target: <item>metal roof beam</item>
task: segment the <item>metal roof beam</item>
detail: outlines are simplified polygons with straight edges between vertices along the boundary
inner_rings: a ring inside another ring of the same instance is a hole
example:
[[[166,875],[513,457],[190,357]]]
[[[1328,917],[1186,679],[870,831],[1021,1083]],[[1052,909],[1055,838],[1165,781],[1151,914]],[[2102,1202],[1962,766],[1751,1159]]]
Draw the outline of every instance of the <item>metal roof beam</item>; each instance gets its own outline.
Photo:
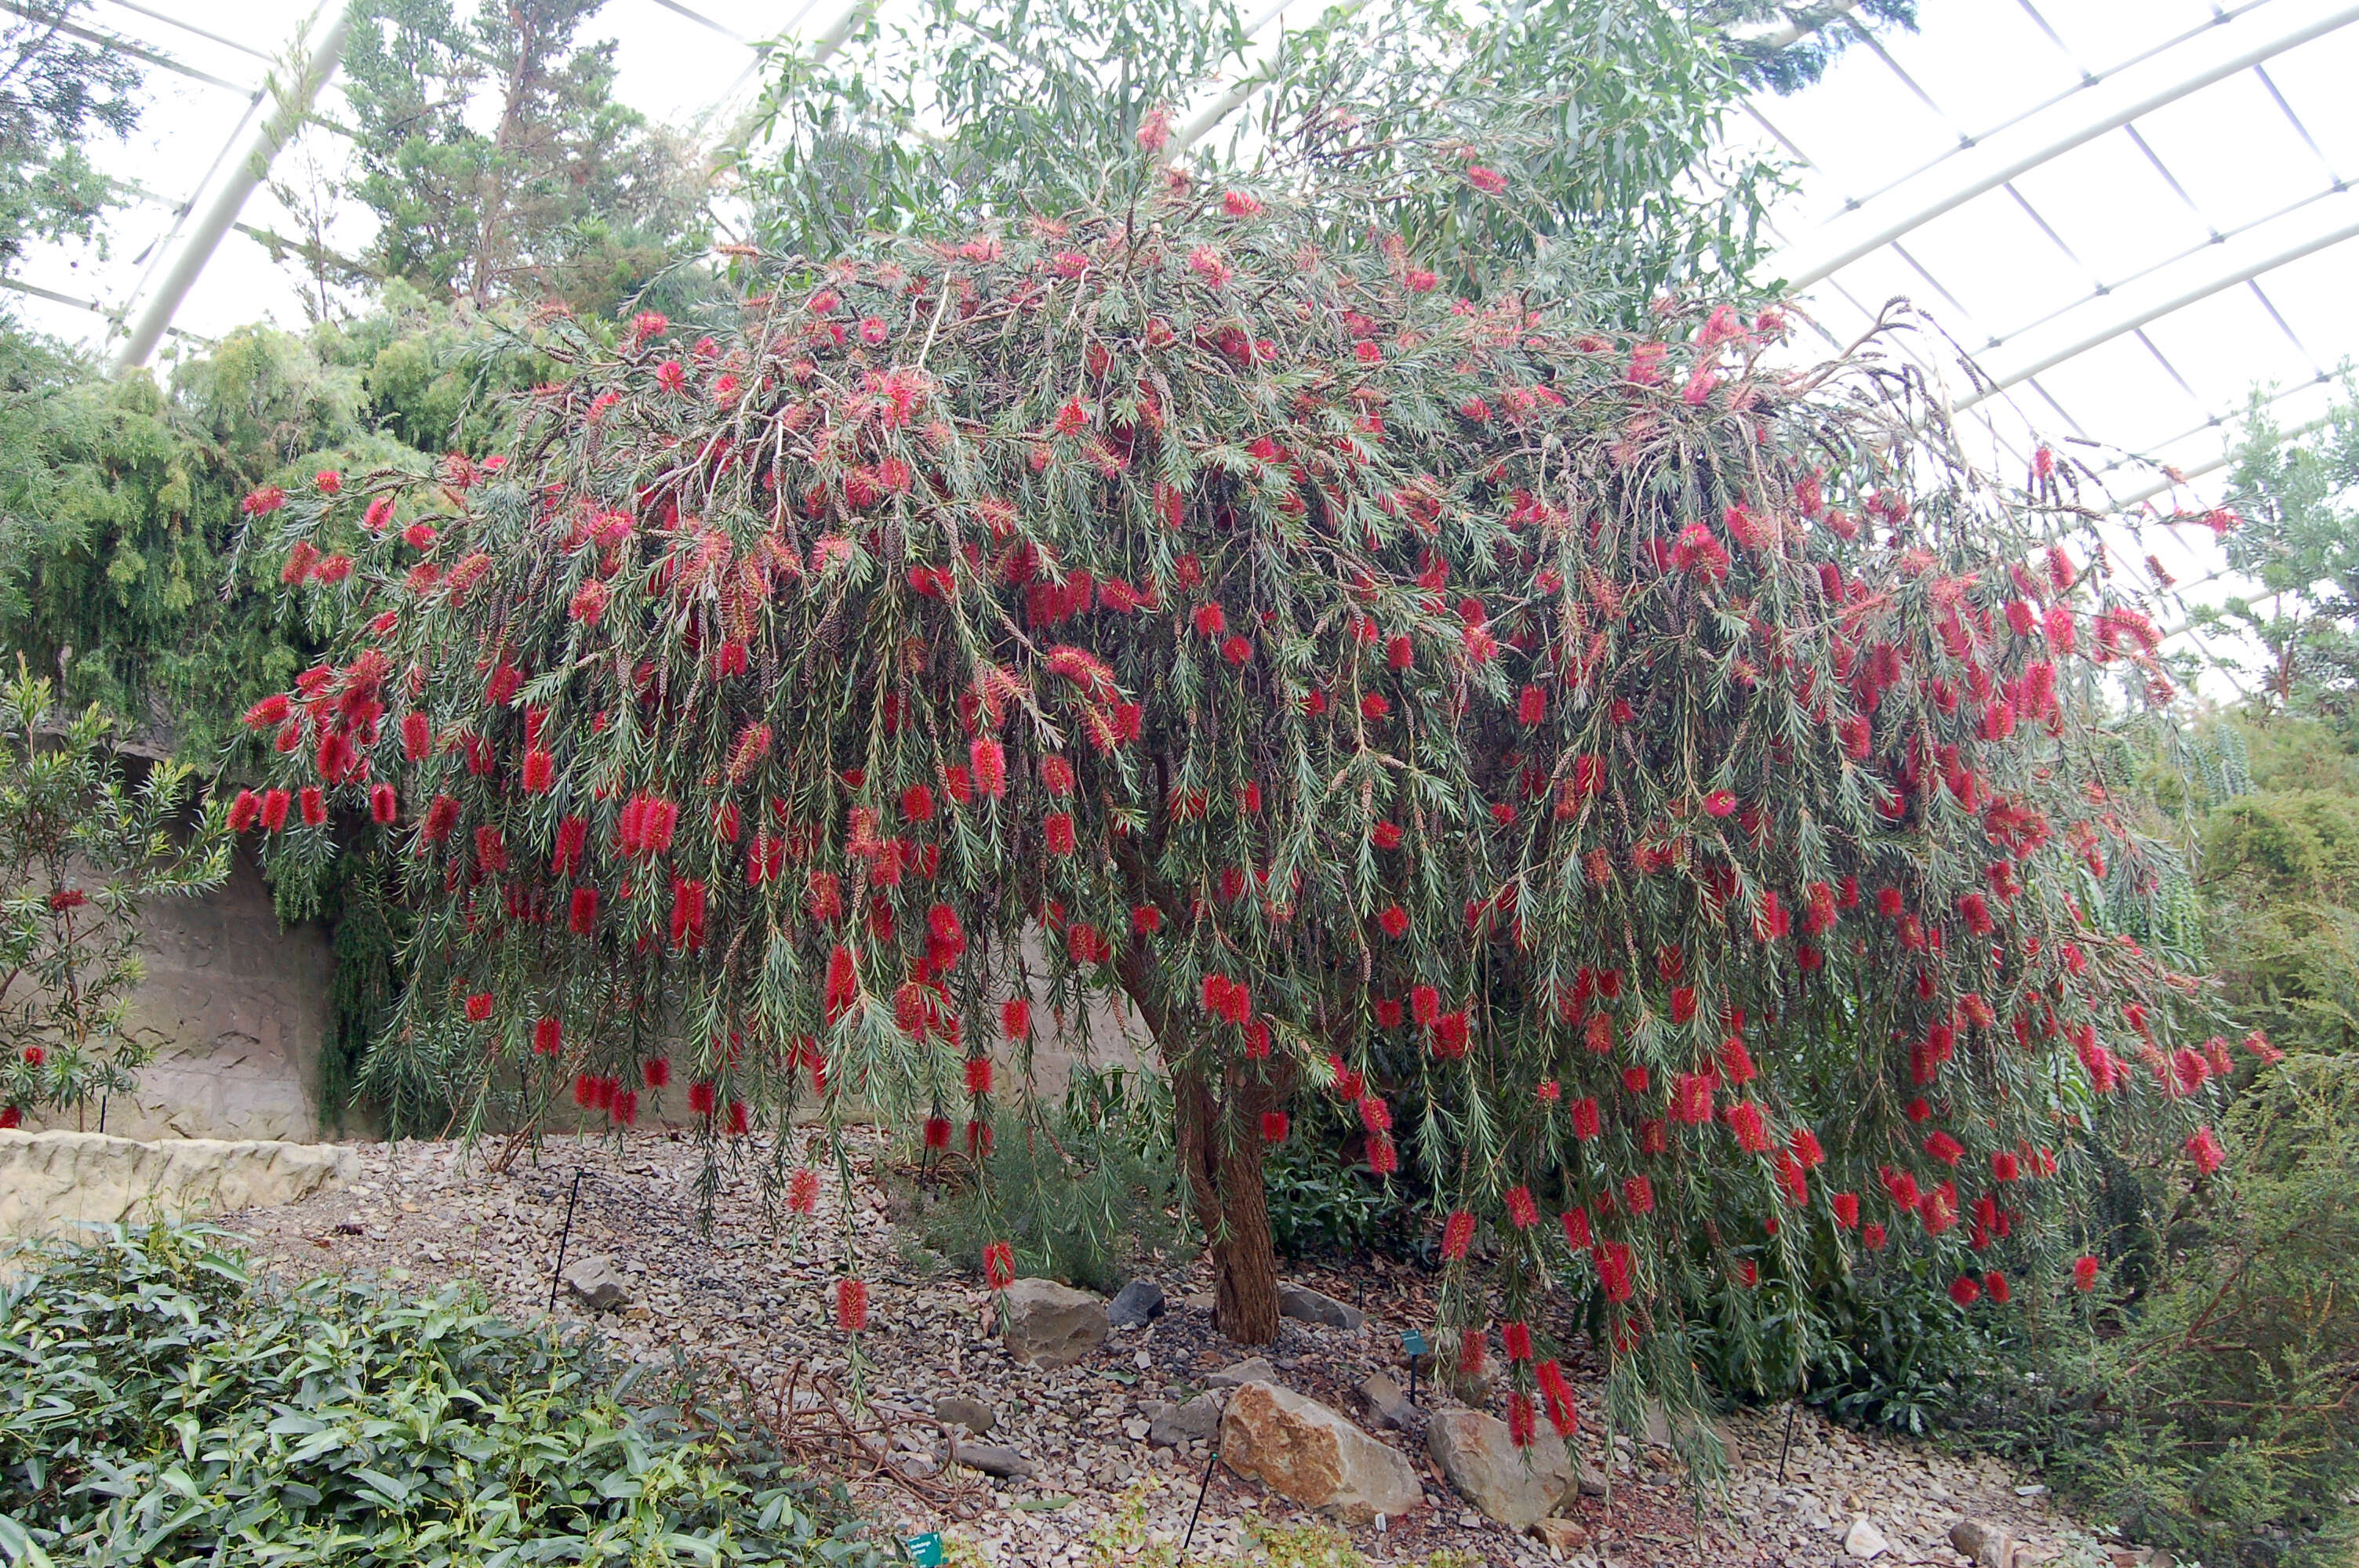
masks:
[[[133,326],[111,369],[117,375],[144,364],[171,324],[173,317],[286,142],[297,132],[318,93],[338,64],[351,27],[353,0],[324,0],[314,18],[316,41],[300,65],[277,113],[259,124],[247,154],[232,165]]]
[[[1949,159],[1940,175],[1896,186],[1887,199],[1839,217],[1770,265],[1793,288],[1803,288],[1952,210],[2067,152],[2172,103],[2359,20],[2359,4],[2311,2],[2293,6],[2294,19],[2272,28],[2245,13],[2132,70],[2085,92],[2083,114],[2061,130],[2041,138],[2036,123],[1987,139]],[[2213,45],[2221,34],[2232,52],[2219,56],[2195,44]]]
[[[2114,312],[2060,341],[2038,342],[1979,366],[1992,384],[1958,402],[1958,409],[1969,408],[1999,392],[2178,310],[2359,235],[2359,215],[2347,203],[2330,228],[2292,237],[2263,236],[2275,241],[2274,246],[2229,244],[2209,248],[2230,252],[2237,257],[2222,269],[2190,283],[2178,283],[2170,274],[2157,275],[2157,289],[2141,291],[2125,305],[2121,295],[2111,296],[2104,302],[2116,307]]]

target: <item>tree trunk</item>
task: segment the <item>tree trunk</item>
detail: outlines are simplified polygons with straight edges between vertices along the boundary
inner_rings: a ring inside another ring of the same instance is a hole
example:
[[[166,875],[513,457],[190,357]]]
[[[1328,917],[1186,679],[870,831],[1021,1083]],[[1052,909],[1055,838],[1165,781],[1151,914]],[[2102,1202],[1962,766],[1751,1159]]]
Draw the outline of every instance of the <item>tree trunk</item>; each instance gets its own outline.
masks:
[[[1183,1065],[1173,1073],[1180,1159],[1189,1183],[1192,1207],[1210,1241],[1216,1270],[1215,1326],[1232,1341],[1262,1346],[1275,1341],[1279,1321],[1275,1256],[1262,1173],[1263,1148],[1259,1137],[1242,1131],[1223,1144],[1221,1107],[1200,1068]],[[1232,1070],[1223,1087],[1234,1113],[1232,1127],[1255,1129],[1270,1096],[1266,1087]]]

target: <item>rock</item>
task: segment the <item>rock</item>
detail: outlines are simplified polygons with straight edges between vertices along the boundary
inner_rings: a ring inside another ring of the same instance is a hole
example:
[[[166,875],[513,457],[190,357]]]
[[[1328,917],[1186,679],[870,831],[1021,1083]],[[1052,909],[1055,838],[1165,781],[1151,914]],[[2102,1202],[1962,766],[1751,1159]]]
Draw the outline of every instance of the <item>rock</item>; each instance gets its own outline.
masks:
[[[1610,1487],[1609,1478],[1603,1469],[1583,1463],[1579,1465],[1577,1487],[1581,1496],[1603,1498],[1608,1495]]]
[[[1212,1313],[1216,1304],[1216,1295],[1208,1292],[1198,1292],[1183,1296],[1181,1303],[1184,1309],[1194,1312]]]
[[[1003,1293],[1007,1315],[1003,1342],[1009,1356],[1024,1365],[1052,1370],[1072,1366],[1096,1352],[1111,1328],[1103,1300],[1093,1293],[1038,1278],[1018,1279]]]
[[[1354,1524],[1369,1524],[1378,1513],[1397,1519],[1421,1505],[1424,1492],[1406,1456],[1369,1436],[1341,1415],[1316,1401],[1268,1382],[1256,1381],[1241,1385],[1228,1401],[1220,1430],[1221,1454],[1231,1469],[1305,1507],[1322,1510]]]
[[[1671,1447],[1673,1434],[1666,1409],[1659,1400],[1650,1398],[1645,1403],[1643,1436],[1646,1443],[1659,1449]]]
[[[1219,1430],[1223,1402],[1218,1394],[1204,1393],[1179,1404],[1159,1400],[1148,1401],[1140,1408],[1149,1422],[1146,1435],[1151,1444],[1166,1447],[1181,1446],[1192,1442],[1211,1440]]]
[[[1405,1426],[1410,1408],[1399,1385],[1386,1374],[1380,1371],[1370,1374],[1358,1387],[1377,1425],[1397,1428]]]
[[[591,1312],[605,1312],[624,1305],[629,1299],[628,1281],[603,1254],[594,1254],[578,1259],[565,1268],[560,1279],[574,1298]]]
[[[951,1455],[953,1462],[995,1476],[1006,1479],[1020,1479],[1033,1475],[1035,1467],[1014,1449],[1002,1445],[969,1444],[953,1439],[951,1445]]]
[[[1577,1551],[1589,1543],[1589,1533],[1582,1525],[1571,1519],[1557,1518],[1548,1518],[1537,1521],[1531,1528],[1531,1532],[1554,1552],[1562,1553]]]
[[[960,1426],[974,1435],[988,1433],[996,1424],[996,1411],[993,1407],[978,1400],[963,1395],[951,1395],[936,1400],[932,1410],[933,1419],[946,1426]]]
[[[1844,1535],[1843,1548],[1847,1555],[1859,1560],[1871,1560],[1890,1550],[1889,1542],[1873,1521],[1862,1515],[1854,1519]]]
[[[1107,1305],[1106,1312],[1110,1325],[1114,1329],[1139,1328],[1166,1311],[1165,1293],[1159,1285],[1150,1280],[1136,1279],[1126,1283]]]
[[[1276,1370],[1266,1358],[1256,1356],[1206,1376],[1205,1382],[1210,1389],[1228,1389],[1256,1381],[1273,1383],[1277,1381]]]
[[[1955,1551],[1972,1560],[1976,1568],[2017,1568],[2018,1563],[2027,1557],[2027,1549],[2003,1527],[1969,1518],[1951,1527],[1948,1538]]]
[[[1366,1321],[1365,1314],[1308,1287],[1282,1282],[1277,1289],[1281,1316],[1349,1330],[1361,1327]]]
[[[1577,1496],[1577,1480],[1572,1462],[1561,1440],[1539,1434],[1527,1449],[1516,1450],[1505,1422],[1475,1411],[1448,1411],[1431,1416],[1426,1429],[1428,1450],[1451,1485],[1484,1515],[1516,1531],[1527,1530]]]

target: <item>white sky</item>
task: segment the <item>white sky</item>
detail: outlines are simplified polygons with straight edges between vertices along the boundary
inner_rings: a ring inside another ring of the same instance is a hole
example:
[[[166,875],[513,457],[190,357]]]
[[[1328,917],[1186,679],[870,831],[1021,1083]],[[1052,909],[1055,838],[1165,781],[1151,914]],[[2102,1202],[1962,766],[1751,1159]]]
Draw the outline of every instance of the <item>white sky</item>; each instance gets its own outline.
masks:
[[[1777,215],[1778,238],[1803,254],[1848,224],[1909,211],[1978,159],[2048,144],[2111,93],[2136,99],[2308,22],[2320,35],[2063,153],[1840,268],[1805,297],[1830,333],[1848,339],[1888,297],[1907,296],[1991,373],[2037,362],[2124,319],[2197,292],[2206,295],[2076,354],[1985,403],[1995,472],[2018,479],[2031,428],[2100,470],[2135,455],[2187,470],[2190,505],[2215,494],[2223,428],[2256,384],[2282,395],[2277,416],[2290,428],[2318,416],[2331,374],[2359,350],[2359,293],[2351,287],[2359,195],[2340,186],[2359,172],[2359,5],[2318,0],[1920,0],[1921,32],[1850,49],[1821,84],[1790,98],[1763,97],[1734,135],[1799,157],[1797,191]],[[263,76],[318,8],[314,0],[94,0],[84,23],[231,85],[149,68],[147,112],[127,144],[101,149],[103,167],[154,194],[111,221],[107,248],[47,247],[26,258],[16,281],[126,316],[170,257],[184,207],[243,152]],[[820,31],[842,13],[837,0],[610,0],[590,31],[619,41],[620,96],[659,122],[719,129],[751,96],[751,38]],[[201,340],[256,319],[303,322],[299,280],[234,231],[177,316],[177,327]],[[2146,527],[2142,543],[2196,599],[2216,599],[2219,554],[2207,530]],[[99,348],[111,331],[107,317],[27,294],[13,302],[27,324]],[[274,171],[282,178],[336,174],[344,150],[336,137],[315,132]],[[245,223],[291,234],[297,222],[266,190],[246,204]],[[2332,239],[2310,254],[2211,292],[2204,286],[2283,252]],[[2142,502],[2153,470],[2128,464],[2106,476],[2117,499]],[[367,243],[366,215],[345,210],[329,231],[332,244],[353,251]],[[1952,353],[1924,339],[1919,349],[1964,396],[1967,378]],[[332,84],[321,103],[332,121],[342,107]]]

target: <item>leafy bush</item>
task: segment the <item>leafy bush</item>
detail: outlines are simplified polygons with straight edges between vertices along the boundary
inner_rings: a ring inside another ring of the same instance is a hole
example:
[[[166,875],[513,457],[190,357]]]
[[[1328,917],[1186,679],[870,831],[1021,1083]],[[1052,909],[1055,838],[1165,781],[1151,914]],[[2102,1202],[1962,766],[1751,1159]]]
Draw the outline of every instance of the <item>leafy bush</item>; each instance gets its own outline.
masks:
[[[1407,1249],[1411,1235],[1425,1228],[1419,1217],[1358,1165],[1348,1163],[1337,1143],[1298,1123],[1288,1140],[1265,1164],[1266,1197],[1274,1241],[1281,1254],[1298,1258],[1381,1249],[1397,1252]]]
[[[223,811],[212,806],[190,814],[195,779],[186,765],[155,762],[136,786],[127,781],[106,719],[95,706],[68,723],[52,709],[50,682],[27,675],[20,654],[16,676],[0,686],[0,1127],[16,1127],[27,1111],[82,1110],[92,1098],[134,1088],[136,1069],[153,1056],[157,1034],[132,1022],[131,996],[143,976],[141,907],[152,899],[199,893],[219,885],[227,874],[230,847]]]
[[[530,1562],[871,1565],[888,1561],[830,1500],[752,1443],[691,1430],[680,1408],[631,1409],[592,1349],[493,1317],[475,1293],[454,1287],[418,1302],[361,1285],[321,1279],[288,1291],[255,1282],[207,1229],[114,1230],[92,1247],[44,1249],[0,1303],[0,1559],[18,1564],[473,1564]]]

